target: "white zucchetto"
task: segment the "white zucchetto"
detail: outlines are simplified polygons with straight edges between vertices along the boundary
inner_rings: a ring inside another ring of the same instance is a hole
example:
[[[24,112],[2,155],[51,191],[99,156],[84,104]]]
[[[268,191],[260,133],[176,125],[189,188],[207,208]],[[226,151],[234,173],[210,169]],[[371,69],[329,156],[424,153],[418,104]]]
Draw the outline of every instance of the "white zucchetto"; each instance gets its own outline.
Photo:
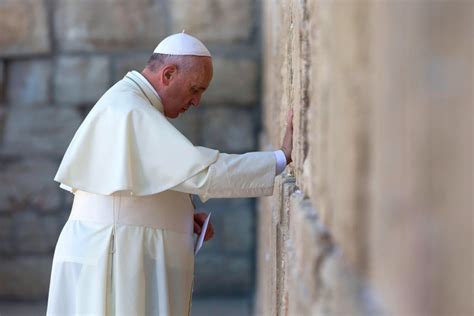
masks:
[[[209,51],[206,47],[201,41],[194,37],[185,33],[184,32],[171,35],[162,40],[155,49],[154,53],[174,55],[184,55],[205,56],[212,57]]]

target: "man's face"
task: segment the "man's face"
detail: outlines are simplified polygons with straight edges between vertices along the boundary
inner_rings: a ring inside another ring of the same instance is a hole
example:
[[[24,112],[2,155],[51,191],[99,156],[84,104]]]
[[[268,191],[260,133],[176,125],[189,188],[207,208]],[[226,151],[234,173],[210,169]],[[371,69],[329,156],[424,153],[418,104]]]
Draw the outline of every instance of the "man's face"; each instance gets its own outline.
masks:
[[[165,117],[175,118],[180,114],[185,112],[191,106],[198,106],[202,95],[209,85],[212,78],[213,69],[212,66],[212,61],[210,57],[194,57],[192,66],[188,69],[177,70],[170,78],[162,97]]]

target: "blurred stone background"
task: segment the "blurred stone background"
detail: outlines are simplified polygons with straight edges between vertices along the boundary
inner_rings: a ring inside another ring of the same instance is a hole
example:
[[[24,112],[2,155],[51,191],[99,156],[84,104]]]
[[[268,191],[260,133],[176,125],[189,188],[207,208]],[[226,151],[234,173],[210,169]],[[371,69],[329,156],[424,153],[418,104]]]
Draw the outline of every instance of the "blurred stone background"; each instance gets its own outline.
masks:
[[[0,158],[0,299],[45,299],[54,244],[70,210],[71,197],[52,180],[62,155],[77,126],[100,95],[130,69],[141,69],[151,51],[164,35],[185,30],[203,40],[214,54],[215,76],[201,106],[174,122],[194,143],[236,153],[257,149],[269,150],[280,146],[288,107],[295,108],[295,148],[292,165],[276,179],[274,196],[260,199],[255,219],[253,199],[211,200],[205,207],[212,212],[217,237],[208,243],[197,258],[195,296],[234,295],[255,298],[255,315],[338,315],[465,316],[474,314],[473,128],[474,4],[471,0],[434,1],[428,0],[299,0],[140,0],[130,1],[108,0],[0,0],[0,125],[1,131]],[[259,71],[261,58],[263,71],[261,88]],[[231,315],[221,311],[208,315]]]
[[[323,0],[290,1],[264,0],[263,5],[263,123],[262,144],[280,145],[288,108],[294,107],[295,135],[294,161],[286,176],[278,177],[273,196],[261,199],[258,214],[259,221],[256,315],[332,315],[461,316],[474,315],[473,125],[474,115],[474,1],[388,0],[333,1]]]
[[[0,0],[0,275],[0,300],[41,300],[47,297],[52,257],[57,238],[69,214],[73,195],[59,188],[53,178],[69,142],[78,126],[99,97],[113,84],[131,70],[142,70],[156,45],[166,36],[183,30],[199,38],[207,45],[214,57],[214,78],[198,109],[193,108],[173,123],[196,145],[203,145],[231,153],[241,153],[257,149],[257,133],[259,129],[259,73],[260,51],[259,27],[260,5],[254,0],[132,0]],[[206,243],[196,260],[195,296],[249,296],[254,286],[254,243],[255,229],[254,214],[255,202],[250,199],[220,199],[210,201],[204,207],[207,211],[211,210],[216,233],[214,239]]]

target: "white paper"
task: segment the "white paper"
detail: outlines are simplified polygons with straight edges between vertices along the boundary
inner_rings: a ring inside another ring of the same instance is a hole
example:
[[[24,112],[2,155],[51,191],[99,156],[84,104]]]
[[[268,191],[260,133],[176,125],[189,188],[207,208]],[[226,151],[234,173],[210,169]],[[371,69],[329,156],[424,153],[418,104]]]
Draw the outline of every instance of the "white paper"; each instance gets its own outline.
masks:
[[[197,240],[196,239],[195,250],[195,255],[197,255],[198,251],[199,251],[203,244],[204,239],[207,229],[211,213],[211,211],[206,218],[201,229],[201,232]]]

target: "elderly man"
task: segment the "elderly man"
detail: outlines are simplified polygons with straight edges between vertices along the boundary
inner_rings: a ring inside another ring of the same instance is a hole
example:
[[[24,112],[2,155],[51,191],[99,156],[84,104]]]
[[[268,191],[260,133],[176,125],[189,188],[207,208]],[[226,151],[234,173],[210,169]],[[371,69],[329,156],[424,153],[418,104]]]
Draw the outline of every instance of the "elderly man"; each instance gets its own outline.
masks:
[[[212,60],[209,51],[199,40],[183,32],[168,37],[159,44],[142,73],[132,71],[108,90],[91,110],[75,134],[64,156],[55,178],[62,188],[75,194],[70,215],[60,234],[54,253],[47,309],[47,315],[189,315],[190,309],[194,268],[194,246],[193,233],[200,233],[205,213],[195,214],[190,194],[197,194],[203,202],[212,197],[253,197],[273,194],[274,177],[291,161],[292,143],[292,114],[288,115],[288,125],[281,150],[273,152],[252,152],[240,155],[220,153],[216,150],[193,145],[167,121],[185,112],[191,106],[198,106],[202,95],[212,79]],[[204,238],[210,239],[213,233],[212,225]]]

